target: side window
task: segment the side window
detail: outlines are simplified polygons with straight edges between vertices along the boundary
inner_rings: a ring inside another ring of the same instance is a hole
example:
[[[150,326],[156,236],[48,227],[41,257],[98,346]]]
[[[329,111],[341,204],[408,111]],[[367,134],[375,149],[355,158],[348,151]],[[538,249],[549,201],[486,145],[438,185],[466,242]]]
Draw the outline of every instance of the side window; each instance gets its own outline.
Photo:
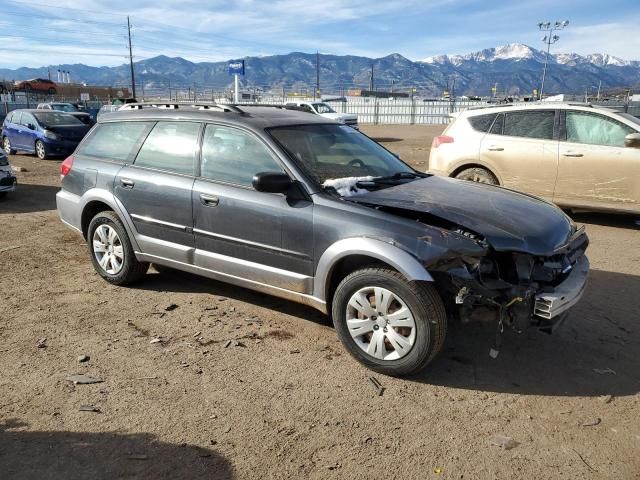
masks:
[[[7,115],[6,120],[6,121],[10,123],[14,123],[15,122],[14,117],[16,116],[15,112],[11,112]]]
[[[135,165],[169,171],[182,174],[194,175],[194,163],[198,147],[198,141],[201,124],[190,122],[158,122],[146,139],[135,160]]]
[[[489,133],[497,135],[502,135],[503,133],[504,119],[504,114],[499,114],[495,120],[493,124]]]
[[[141,142],[153,126],[154,122],[116,122],[99,124],[91,134],[81,145],[78,150],[78,155],[82,155],[103,158],[116,161],[131,162]]]
[[[309,105],[303,104],[299,106],[305,111],[311,113],[315,113]]]
[[[624,137],[630,133],[634,133],[633,129],[615,121],[598,115],[574,111],[568,111],[566,115],[566,123],[567,141],[577,143],[620,147],[624,147]]]
[[[541,139],[553,139],[555,112],[554,110],[544,110],[540,111],[531,111],[509,112],[505,114],[505,122],[503,131],[504,135],[519,137]]]
[[[202,149],[201,177],[246,186],[251,186],[253,177],[256,173],[267,172],[282,172],[283,170],[264,144],[251,135],[237,129],[210,124],[206,127]]]
[[[35,119],[31,114],[26,112],[22,112],[20,123],[21,125],[26,126],[30,124],[35,126],[37,123]]]
[[[469,117],[469,122],[474,130],[481,132],[488,132],[492,125],[497,115],[496,112],[492,114],[488,114]]]

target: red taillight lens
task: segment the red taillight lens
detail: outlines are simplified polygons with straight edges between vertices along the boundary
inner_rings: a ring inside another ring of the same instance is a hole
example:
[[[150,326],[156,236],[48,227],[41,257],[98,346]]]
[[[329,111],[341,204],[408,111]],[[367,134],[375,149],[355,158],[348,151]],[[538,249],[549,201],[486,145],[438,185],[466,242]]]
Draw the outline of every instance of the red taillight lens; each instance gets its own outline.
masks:
[[[73,161],[74,161],[73,155],[72,155],[68,157],[62,162],[60,169],[61,174],[61,178],[65,177],[71,170],[73,165]]]
[[[452,143],[454,142],[454,138],[449,136],[443,135],[434,138],[432,144],[432,148],[437,148],[441,145],[447,143]]]

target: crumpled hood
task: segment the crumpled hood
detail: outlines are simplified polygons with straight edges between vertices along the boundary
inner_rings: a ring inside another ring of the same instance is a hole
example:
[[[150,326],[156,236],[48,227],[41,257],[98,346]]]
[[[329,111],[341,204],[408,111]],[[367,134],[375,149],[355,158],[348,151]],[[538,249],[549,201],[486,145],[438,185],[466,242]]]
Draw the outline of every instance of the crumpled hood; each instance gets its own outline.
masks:
[[[529,253],[535,255],[547,255],[566,244],[574,232],[570,219],[557,207],[540,199],[499,187],[441,177],[432,176],[427,178],[376,191],[350,197],[347,200],[359,203],[397,208],[427,213],[456,224],[483,236],[496,251],[516,251]]]

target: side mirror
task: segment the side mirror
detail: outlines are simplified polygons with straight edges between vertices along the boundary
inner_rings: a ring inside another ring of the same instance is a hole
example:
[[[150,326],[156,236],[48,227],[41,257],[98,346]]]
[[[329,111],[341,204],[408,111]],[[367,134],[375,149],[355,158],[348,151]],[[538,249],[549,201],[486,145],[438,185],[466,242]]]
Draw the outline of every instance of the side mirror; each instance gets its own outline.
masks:
[[[293,183],[287,174],[280,172],[262,172],[254,175],[252,183],[256,191],[268,193],[287,193]]]
[[[28,125],[27,123],[27,128],[31,130],[35,130],[36,128],[34,124],[30,123]]]
[[[640,133],[632,133],[625,136],[624,143],[625,147],[636,148],[640,148]]]

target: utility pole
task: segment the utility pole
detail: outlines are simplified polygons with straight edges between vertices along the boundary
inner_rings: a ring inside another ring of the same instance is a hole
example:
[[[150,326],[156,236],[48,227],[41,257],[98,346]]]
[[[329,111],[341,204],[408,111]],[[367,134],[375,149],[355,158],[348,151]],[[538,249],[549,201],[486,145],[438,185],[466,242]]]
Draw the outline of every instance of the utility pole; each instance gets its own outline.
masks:
[[[370,91],[373,91],[374,89],[374,65],[373,62],[371,66],[370,79]]]
[[[559,36],[554,34],[553,32],[565,28],[569,23],[568,19],[562,22],[556,21],[552,25],[550,21],[545,23],[541,22],[537,24],[540,31],[549,32],[541,39],[547,46],[543,72],[540,91],[539,95],[539,99],[542,100],[543,96],[545,79],[546,75],[549,54],[551,45],[559,40]]]
[[[129,50],[130,64],[131,81],[133,98],[136,98],[136,92],[135,81],[134,68],[132,51],[131,32],[130,18],[127,16],[128,41]]]
[[[319,71],[319,53],[317,50],[316,57],[316,85],[314,95],[314,100],[316,100],[316,98],[319,94],[320,90],[319,85],[320,72]]]

